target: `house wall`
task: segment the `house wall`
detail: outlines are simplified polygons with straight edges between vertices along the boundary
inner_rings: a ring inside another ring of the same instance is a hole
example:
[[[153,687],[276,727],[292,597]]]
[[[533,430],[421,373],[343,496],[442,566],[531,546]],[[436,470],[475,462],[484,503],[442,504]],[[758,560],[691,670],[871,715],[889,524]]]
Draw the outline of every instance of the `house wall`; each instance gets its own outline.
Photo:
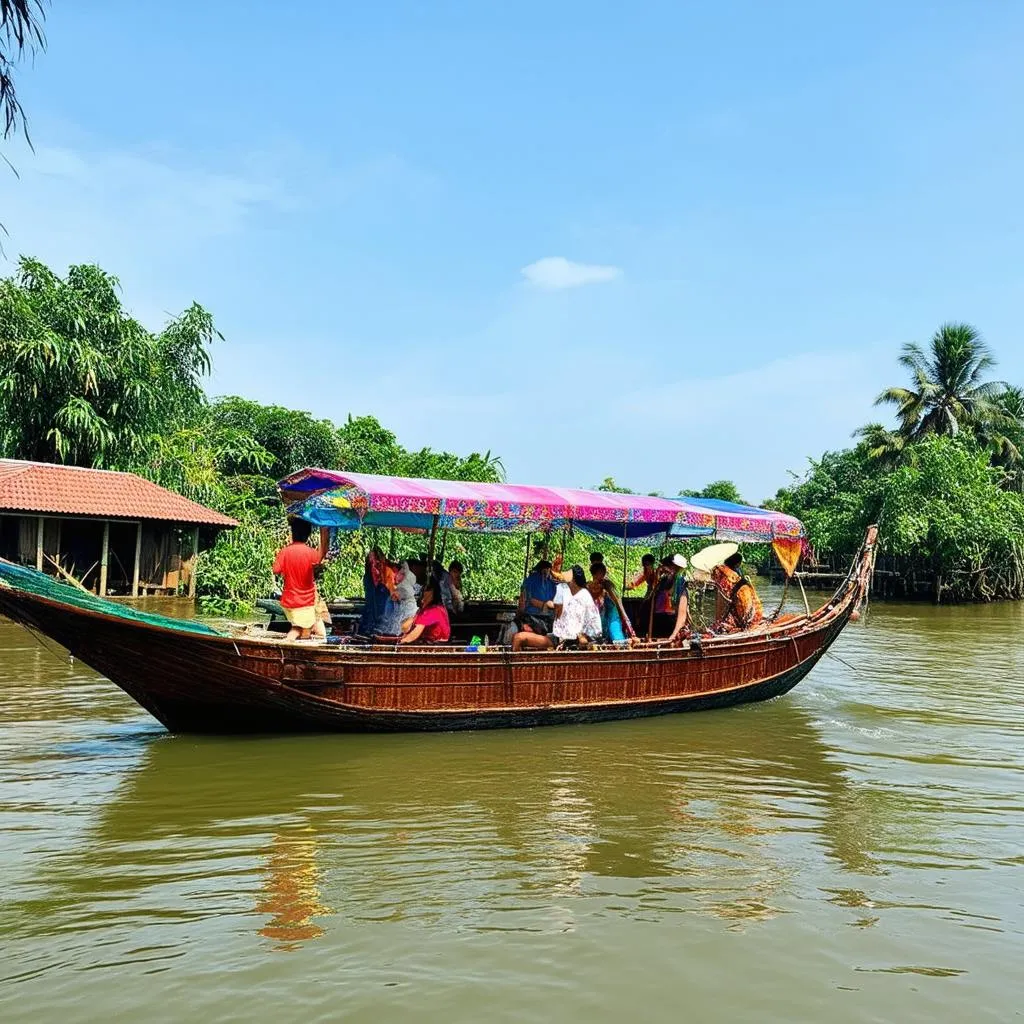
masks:
[[[90,591],[99,591],[104,524],[109,521],[107,592],[112,595],[131,595],[138,523],[130,521],[44,516],[44,552]],[[187,583],[191,561],[182,563],[182,541],[192,529],[159,522],[143,522],[139,570],[140,588],[173,590],[181,583]],[[31,566],[36,566],[39,515],[0,512],[0,557]],[[60,578],[60,573],[48,559],[43,559],[43,571]],[[190,548],[192,541],[185,539],[185,545]]]

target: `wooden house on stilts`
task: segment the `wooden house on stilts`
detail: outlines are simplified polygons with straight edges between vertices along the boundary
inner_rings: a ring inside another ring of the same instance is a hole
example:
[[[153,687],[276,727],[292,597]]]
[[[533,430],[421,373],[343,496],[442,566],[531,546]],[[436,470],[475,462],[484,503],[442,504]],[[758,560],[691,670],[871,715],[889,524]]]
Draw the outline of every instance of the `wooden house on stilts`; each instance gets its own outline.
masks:
[[[31,566],[67,581],[72,580],[100,595],[138,596],[153,593],[172,594],[183,590],[193,597],[196,589],[195,554],[213,543],[219,531],[237,526],[236,521],[131,473],[14,460],[0,459],[0,557]]]

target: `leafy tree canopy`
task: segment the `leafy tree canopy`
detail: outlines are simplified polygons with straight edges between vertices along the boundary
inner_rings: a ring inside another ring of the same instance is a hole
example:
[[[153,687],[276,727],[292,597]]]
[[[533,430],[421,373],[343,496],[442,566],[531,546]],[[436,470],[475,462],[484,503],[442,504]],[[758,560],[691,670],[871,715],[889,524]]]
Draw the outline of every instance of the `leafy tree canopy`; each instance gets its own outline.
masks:
[[[15,276],[0,281],[0,366],[0,446],[9,456],[106,468],[132,468],[145,462],[148,439],[199,418],[207,405],[201,382],[210,369],[209,346],[216,334],[211,315],[195,303],[158,334],[152,334],[122,309],[116,278],[93,265],[75,265],[63,279],[37,260],[22,257]]]
[[[720,480],[710,483],[700,490],[685,490],[680,492],[681,497],[711,498],[741,504],[747,504],[741,495],[736,484],[729,480]]]
[[[635,493],[629,488],[620,486],[616,482],[613,477],[605,477],[601,484],[597,485],[595,489],[603,492],[629,494]]]
[[[276,480],[305,467],[340,468],[342,463],[343,445],[337,429],[327,420],[317,419],[308,413],[275,406],[265,406],[247,399],[233,396],[217,399],[211,407],[211,421],[216,426],[246,433],[274,459],[264,470]],[[224,473],[233,474],[247,471],[248,458],[243,452],[241,463],[229,457],[221,468]]]

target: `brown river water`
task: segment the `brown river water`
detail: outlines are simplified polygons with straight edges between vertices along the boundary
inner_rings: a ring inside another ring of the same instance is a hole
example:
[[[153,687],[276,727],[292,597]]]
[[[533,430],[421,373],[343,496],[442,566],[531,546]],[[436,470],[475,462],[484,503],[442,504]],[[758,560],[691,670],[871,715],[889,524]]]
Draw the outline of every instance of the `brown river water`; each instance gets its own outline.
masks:
[[[0,622],[0,1021],[144,1020],[349,1021],[1007,1021],[1024,1012],[1024,604],[951,608],[877,604],[791,694],[768,704],[627,723],[474,734],[215,739],[171,736],[112,685],[10,623]]]

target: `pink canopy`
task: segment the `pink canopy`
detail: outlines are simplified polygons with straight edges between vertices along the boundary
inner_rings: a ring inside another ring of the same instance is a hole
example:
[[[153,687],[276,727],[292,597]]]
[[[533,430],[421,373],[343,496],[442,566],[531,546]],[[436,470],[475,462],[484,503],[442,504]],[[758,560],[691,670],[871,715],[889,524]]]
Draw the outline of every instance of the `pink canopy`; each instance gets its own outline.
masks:
[[[428,526],[435,516],[444,528],[484,532],[507,532],[543,529],[571,522],[584,529],[639,539],[672,530],[674,535],[709,536],[718,533],[731,539],[770,540],[777,536],[801,537],[803,530],[797,519],[775,512],[718,502],[714,508],[695,501],[579,489],[407,478],[306,468],[278,482],[282,496],[294,512],[319,524],[350,528],[357,525]]]

